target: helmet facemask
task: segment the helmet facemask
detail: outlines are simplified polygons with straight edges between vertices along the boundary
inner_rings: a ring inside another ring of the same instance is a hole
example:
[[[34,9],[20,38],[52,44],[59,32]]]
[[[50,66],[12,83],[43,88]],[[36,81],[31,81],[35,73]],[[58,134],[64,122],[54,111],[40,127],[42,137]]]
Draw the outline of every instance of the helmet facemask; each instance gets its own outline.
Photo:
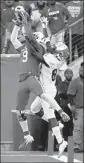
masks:
[[[64,43],[60,42],[61,43],[58,43],[54,45],[55,51],[55,55],[58,59],[62,61],[66,61],[67,60],[69,56],[69,52],[68,48]]]

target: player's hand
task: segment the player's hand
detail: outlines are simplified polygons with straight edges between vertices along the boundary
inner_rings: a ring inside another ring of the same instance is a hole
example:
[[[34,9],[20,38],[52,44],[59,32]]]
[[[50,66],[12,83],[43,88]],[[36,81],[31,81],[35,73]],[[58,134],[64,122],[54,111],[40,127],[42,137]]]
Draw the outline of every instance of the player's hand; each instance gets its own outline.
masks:
[[[22,24],[27,24],[27,22],[29,18],[29,14],[26,12],[22,12],[21,14],[22,20]]]
[[[62,119],[64,122],[68,122],[70,119],[70,117],[64,112],[63,111],[60,115]]]
[[[19,20],[12,19],[12,21],[15,25],[19,26],[23,23]]]
[[[42,23],[43,28],[46,28],[48,24],[48,22],[47,17],[41,17],[41,19],[40,19]]]

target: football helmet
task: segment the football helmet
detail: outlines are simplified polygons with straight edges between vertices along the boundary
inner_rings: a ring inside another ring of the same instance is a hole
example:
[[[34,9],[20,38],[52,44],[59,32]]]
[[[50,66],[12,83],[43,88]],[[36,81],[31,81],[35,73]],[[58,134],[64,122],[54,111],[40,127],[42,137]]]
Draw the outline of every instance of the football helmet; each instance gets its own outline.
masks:
[[[23,6],[20,5],[15,7],[15,12],[21,13],[26,11],[25,10]]]
[[[60,42],[56,43],[55,45],[53,45],[55,49],[55,53],[56,57],[60,60],[67,60],[69,56],[69,51],[67,46],[62,42]]]
[[[21,21],[22,23],[23,18],[29,19],[30,15],[30,11],[31,13],[30,8],[27,10],[26,7],[24,7],[20,5],[18,6],[16,6],[15,9],[15,16],[17,20],[17,21]]]
[[[19,5],[21,6],[16,6],[15,9],[15,15],[16,19],[19,23],[22,22],[22,14],[24,14],[26,12],[23,6]]]

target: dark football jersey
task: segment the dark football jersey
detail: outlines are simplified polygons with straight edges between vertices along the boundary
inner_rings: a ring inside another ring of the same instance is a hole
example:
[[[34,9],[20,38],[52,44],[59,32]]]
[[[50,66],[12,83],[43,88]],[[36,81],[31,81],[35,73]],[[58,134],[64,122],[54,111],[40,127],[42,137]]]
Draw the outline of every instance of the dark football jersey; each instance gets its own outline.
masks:
[[[21,50],[21,54],[20,67],[20,74],[28,73],[29,71],[33,73],[34,75],[38,76],[39,68],[40,61],[36,56],[35,54],[37,53],[38,54],[38,52],[35,52],[35,48],[34,50],[33,47],[32,48],[30,44],[27,40],[27,42],[23,47]],[[41,51],[39,53],[42,53],[42,48]],[[42,56],[41,57],[42,59]]]
[[[35,75],[37,76],[38,75],[39,67],[40,62],[43,62],[43,56],[44,52],[42,46],[40,46],[40,45],[36,40],[30,27],[29,24],[25,26],[25,29],[27,33],[26,41],[20,51],[21,51],[20,54],[21,52],[21,57],[20,70],[20,74],[26,73],[30,71],[31,72]]]

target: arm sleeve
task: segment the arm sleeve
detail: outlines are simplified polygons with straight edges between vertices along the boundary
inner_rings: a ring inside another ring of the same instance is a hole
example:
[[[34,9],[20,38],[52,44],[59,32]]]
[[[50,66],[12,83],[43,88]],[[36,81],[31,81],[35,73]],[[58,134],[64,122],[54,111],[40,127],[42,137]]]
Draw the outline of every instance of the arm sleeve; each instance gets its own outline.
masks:
[[[22,47],[22,44],[17,38],[19,30],[20,29],[19,26],[15,25],[12,31],[11,37],[11,41],[15,48],[16,49],[20,49],[18,48]]]

